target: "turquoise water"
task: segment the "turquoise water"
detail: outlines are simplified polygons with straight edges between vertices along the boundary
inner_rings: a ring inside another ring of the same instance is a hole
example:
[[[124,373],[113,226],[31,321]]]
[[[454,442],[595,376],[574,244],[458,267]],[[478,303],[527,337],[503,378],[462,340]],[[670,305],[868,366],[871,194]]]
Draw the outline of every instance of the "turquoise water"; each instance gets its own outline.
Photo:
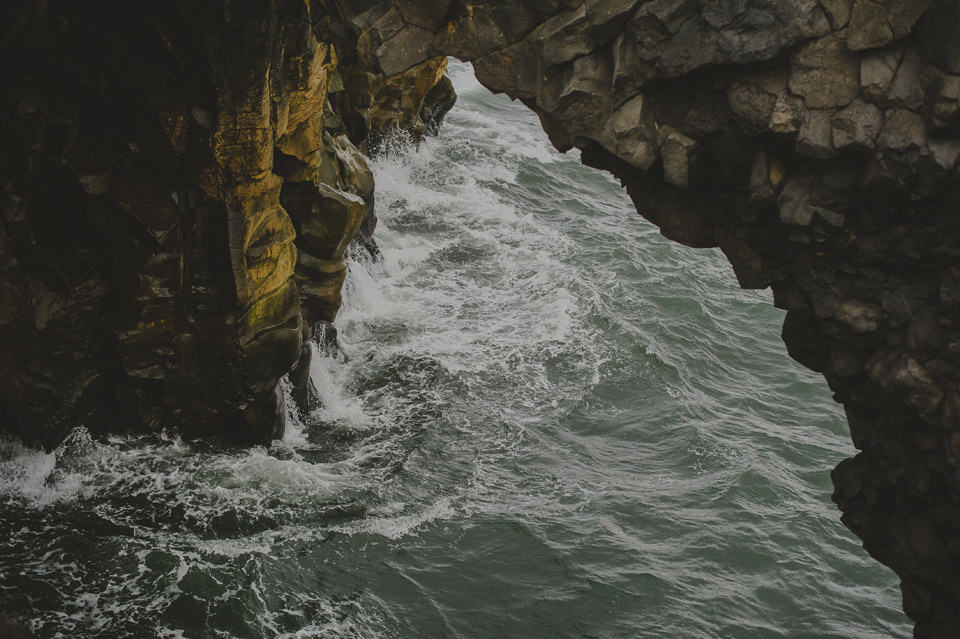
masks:
[[[842,415],[821,378],[788,359],[778,336],[782,313],[771,306],[768,292],[741,291],[721,254],[672,245],[638,216],[614,180],[552,150],[531,112],[478,86],[465,65],[453,66],[460,101],[437,139],[389,152],[375,162],[383,264],[351,263],[339,325],[343,354],[315,358],[312,372],[325,406],[312,416],[292,415],[289,434],[269,448],[248,450],[161,438],[94,442],[79,428],[60,450],[47,455],[3,443],[0,476],[0,608],[36,637],[545,638],[861,638],[909,636],[894,575],[866,556],[830,501],[829,469],[852,452]]]

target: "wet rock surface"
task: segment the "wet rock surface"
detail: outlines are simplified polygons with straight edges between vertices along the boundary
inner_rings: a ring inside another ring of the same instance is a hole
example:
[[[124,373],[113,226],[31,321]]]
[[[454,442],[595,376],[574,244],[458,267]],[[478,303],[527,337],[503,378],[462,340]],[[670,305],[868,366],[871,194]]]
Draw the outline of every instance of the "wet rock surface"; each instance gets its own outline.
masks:
[[[903,3],[880,0],[769,0],[762,2],[591,0],[583,2],[451,1],[444,16],[420,14],[400,0],[381,4],[382,18],[372,23],[369,55],[387,68],[444,53],[472,60],[479,80],[489,88],[516,97],[535,110],[557,148],[580,147],[584,163],[613,171],[627,188],[640,213],[658,225],[667,237],[691,246],[720,246],[744,287],[773,287],[777,306],[788,310],[783,335],[791,356],[824,375],[846,410],[859,455],[839,465],[833,476],[844,522],[863,539],[868,550],[902,576],[905,611],[917,621],[917,637],[954,637],[960,630],[960,474],[960,376],[958,206],[960,202],[957,38],[960,3],[950,0]],[[430,46],[423,46],[424,29],[434,34]],[[419,40],[419,58],[408,43]]]
[[[361,157],[398,123],[417,135],[435,125],[451,98],[439,77],[445,54],[473,61],[479,81],[535,109],[555,147],[581,149],[583,162],[615,173],[641,212],[668,237],[693,247],[720,246],[744,287],[772,287],[777,305],[787,311],[782,335],[792,357],[823,374],[846,410],[858,454],[834,470],[835,499],[868,550],[902,577],[905,610],[917,623],[918,637],[956,637],[960,627],[960,261],[957,212],[960,205],[960,3],[955,0],[762,0],[755,2],[691,0],[396,0],[238,3],[217,6],[10,2],[1,9],[3,65],[0,258],[0,392],[7,427],[49,445],[77,420],[123,428],[158,428],[164,423],[261,442],[276,433],[277,379],[303,358],[302,345],[336,317],[345,248],[356,233],[372,249],[372,181]]]
[[[439,121],[445,110],[425,98],[443,75],[446,58],[429,60],[391,79],[355,53],[363,29],[344,22],[335,6],[316,2],[249,2],[220,5],[13,1],[0,8],[0,72],[5,89],[0,100],[2,212],[0,228],[0,422],[5,430],[49,449],[72,427],[84,423],[92,432],[176,430],[188,438],[219,436],[242,442],[265,443],[283,433],[285,411],[277,382],[292,369],[307,370],[310,340],[321,339],[339,309],[347,249],[360,233],[367,251],[374,254],[373,178],[364,154],[371,129],[405,128],[422,135],[421,109]],[[306,387],[295,394],[305,409],[315,397]]]

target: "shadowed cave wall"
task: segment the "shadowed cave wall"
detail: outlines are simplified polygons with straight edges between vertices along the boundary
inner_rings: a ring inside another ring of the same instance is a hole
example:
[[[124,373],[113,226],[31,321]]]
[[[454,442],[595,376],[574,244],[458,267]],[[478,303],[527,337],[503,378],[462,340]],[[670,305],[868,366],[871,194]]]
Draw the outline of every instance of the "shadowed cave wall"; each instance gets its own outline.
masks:
[[[277,0],[206,4],[13,2],[1,9],[4,94],[1,105],[3,202],[0,232],[0,406],[5,428],[50,447],[77,420],[124,431],[178,427],[189,436],[225,435],[248,441],[265,441],[283,429],[276,381],[293,368],[301,401],[310,402],[303,346],[336,318],[345,251],[359,233],[358,250],[371,250],[373,184],[362,153],[396,125],[418,133],[434,125],[453,99],[441,77],[444,55],[472,61],[480,82],[529,105],[559,149],[581,148],[584,163],[611,171],[623,182],[639,211],[670,238],[694,247],[720,246],[744,287],[773,287],[776,305],[788,311],[782,336],[792,357],[823,374],[846,410],[858,456],[840,463],[833,476],[844,523],[903,580],[904,607],[921,637],[954,637],[960,630],[960,359],[960,250],[958,244],[960,97],[960,4],[955,0],[558,0],[336,1]]]

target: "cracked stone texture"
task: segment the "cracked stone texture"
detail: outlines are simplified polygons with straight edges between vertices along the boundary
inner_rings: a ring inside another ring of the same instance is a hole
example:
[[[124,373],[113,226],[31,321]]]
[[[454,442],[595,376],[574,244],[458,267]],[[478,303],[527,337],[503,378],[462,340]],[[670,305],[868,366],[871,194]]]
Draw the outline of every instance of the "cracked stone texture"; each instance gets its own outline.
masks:
[[[368,24],[376,47],[364,54],[395,71],[398,60],[412,63],[443,53],[471,60],[483,85],[521,100],[537,113],[556,148],[580,147],[584,163],[612,171],[623,182],[639,211],[670,238],[694,247],[719,246],[731,261],[742,287],[773,287],[776,305],[787,310],[783,336],[792,357],[824,375],[847,413],[858,455],[840,464],[833,475],[843,519],[876,558],[892,567],[903,580],[904,609],[915,620],[917,637],[954,637],[960,634],[960,228],[960,141],[960,4],[955,0],[764,0],[756,2],[689,0],[484,1],[452,0],[442,20],[432,3],[384,2],[381,20]],[[435,34],[418,59],[407,42],[425,29]]]
[[[960,635],[960,228],[960,0],[397,0],[249,2],[197,9],[179,1],[135,10],[122,3],[20,2],[0,8],[4,88],[1,111],[3,196],[0,253],[0,391],[5,407],[17,407],[21,432],[54,442],[65,416],[42,408],[53,399],[97,417],[108,407],[136,424],[157,424],[165,414],[189,418],[212,398],[230,414],[261,425],[276,415],[275,380],[297,360],[300,345],[335,314],[341,239],[371,227],[368,185],[359,158],[399,107],[407,121],[433,119],[431,105],[401,100],[385,85],[431,76],[430,60],[448,54],[472,61],[480,82],[533,108],[557,149],[581,148],[584,163],[611,171],[623,182],[639,211],[670,238],[693,247],[720,246],[743,287],[772,287],[776,305],[787,311],[782,334],[791,357],[823,374],[846,410],[857,455],[834,470],[835,500],[869,552],[902,577],[904,610],[916,621],[916,637],[948,638]]]

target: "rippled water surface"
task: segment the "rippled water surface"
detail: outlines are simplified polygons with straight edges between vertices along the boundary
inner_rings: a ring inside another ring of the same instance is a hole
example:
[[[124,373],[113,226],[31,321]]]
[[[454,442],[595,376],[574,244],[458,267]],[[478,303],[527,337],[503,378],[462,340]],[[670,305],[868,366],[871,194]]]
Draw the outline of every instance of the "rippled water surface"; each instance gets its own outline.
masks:
[[[339,325],[343,355],[315,357],[312,371],[325,405],[309,417],[293,415],[290,433],[268,449],[250,450],[164,439],[122,439],[96,444],[80,429],[55,453],[42,454],[5,442],[0,453],[0,608],[36,637],[331,638],[869,638],[909,636],[894,575],[868,558],[830,503],[829,469],[852,452],[841,413],[821,379],[788,359],[778,336],[782,314],[771,306],[768,293],[741,291],[721,254],[672,245],[638,217],[614,180],[552,150],[532,113],[477,86],[467,66],[452,69],[460,100],[437,140],[388,153],[375,162],[383,264],[351,263]]]

